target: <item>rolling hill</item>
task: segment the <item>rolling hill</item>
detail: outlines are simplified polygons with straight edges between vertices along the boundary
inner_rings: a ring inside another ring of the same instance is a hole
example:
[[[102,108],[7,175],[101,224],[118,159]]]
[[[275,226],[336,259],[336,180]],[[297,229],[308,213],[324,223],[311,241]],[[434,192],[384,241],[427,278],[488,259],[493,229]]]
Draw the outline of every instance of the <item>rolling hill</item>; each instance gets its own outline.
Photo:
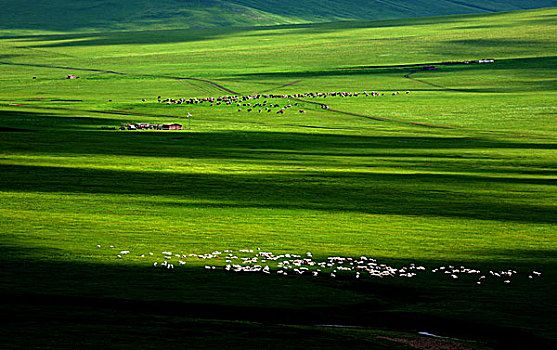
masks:
[[[540,0],[535,2],[523,0],[418,0],[410,2],[401,0],[308,0],[304,1],[282,0],[210,0],[206,1],[194,0],[103,0],[99,1],[87,0],[4,0],[0,5],[0,29],[21,29],[59,31],[92,30],[130,30],[142,28],[159,29],[226,26],[238,26],[322,22],[341,20],[386,19],[503,11],[557,6],[557,0]]]

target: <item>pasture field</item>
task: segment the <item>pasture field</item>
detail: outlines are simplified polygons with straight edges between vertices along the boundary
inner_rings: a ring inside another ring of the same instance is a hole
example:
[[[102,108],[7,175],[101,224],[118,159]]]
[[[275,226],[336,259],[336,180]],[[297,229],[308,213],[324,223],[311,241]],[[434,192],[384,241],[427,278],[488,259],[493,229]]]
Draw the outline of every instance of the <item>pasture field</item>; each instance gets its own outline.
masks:
[[[0,329],[2,348],[156,348],[179,345],[195,348],[349,348],[407,349],[409,341],[446,341],[418,335],[419,330],[459,339],[462,348],[551,348],[556,341],[557,194],[556,185],[557,9],[402,20],[238,28],[91,33],[75,32],[37,33],[10,30],[0,31],[0,308],[9,325]],[[328,270],[318,277],[277,274],[277,263],[269,261],[272,274],[225,272],[225,249],[245,258],[260,251],[278,254],[312,254],[315,261],[333,256],[371,258],[397,268],[414,264],[427,268],[413,278],[359,278],[341,270],[334,279]],[[280,106],[299,104],[284,113],[247,111],[250,106],[158,103],[157,99],[262,94],[291,94],[338,91],[380,91],[384,96],[268,98]],[[157,123],[178,122],[192,127],[181,132],[101,130],[139,122]],[[478,269],[489,278],[477,285],[477,275],[456,278],[430,270],[446,265]],[[423,64],[491,58],[495,63],[438,66],[432,71],[419,70]],[[152,266],[164,262],[163,251],[173,252],[174,272]],[[489,271],[518,271],[509,284],[489,275]],[[188,255],[217,252],[220,258],[207,260]],[[179,265],[174,254],[186,255],[187,265]],[[318,325],[346,325],[360,328],[323,327]],[[63,79],[73,73],[79,79]]]

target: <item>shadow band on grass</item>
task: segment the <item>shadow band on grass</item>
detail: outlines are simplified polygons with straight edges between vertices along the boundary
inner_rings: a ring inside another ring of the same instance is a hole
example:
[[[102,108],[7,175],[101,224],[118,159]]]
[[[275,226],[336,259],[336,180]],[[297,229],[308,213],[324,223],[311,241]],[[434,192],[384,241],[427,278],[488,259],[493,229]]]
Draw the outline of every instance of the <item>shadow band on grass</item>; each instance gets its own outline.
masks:
[[[242,174],[188,174],[161,172],[147,172],[18,165],[0,165],[3,180],[0,184],[0,190],[15,192],[54,192],[104,194],[156,195],[174,197],[181,200],[171,205],[187,207],[204,207],[204,204],[188,204],[188,200],[201,200],[209,202],[208,206],[224,208],[271,208],[335,211],[349,211],[371,214],[379,214],[465,218],[536,223],[556,223],[555,207],[551,205],[537,205],[499,199],[466,190],[477,185],[481,187],[490,184],[523,184],[554,185],[554,181],[549,179],[494,178],[457,175],[415,174],[385,174],[359,173],[339,174],[332,172],[287,173],[246,175]],[[439,183],[450,184],[455,187],[438,188]]]
[[[333,324],[364,327],[370,329],[411,332],[426,331],[445,336],[484,342],[497,349],[552,349],[557,343],[525,329],[529,328],[511,319],[499,326],[496,319],[522,311],[528,313],[540,324],[540,317],[550,322],[551,313],[548,309],[540,315],[523,303],[525,289],[521,288],[515,293],[508,287],[480,289],[448,284],[439,286],[439,281],[354,280],[340,277],[336,280],[300,276],[294,277],[267,276],[259,274],[236,274],[192,269],[170,273],[156,271],[151,267],[92,264],[82,262],[62,263],[38,260],[28,256],[16,263],[13,259],[27,253],[25,248],[8,249],[0,261],[7,267],[0,279],[3,286],[0,290],[0,309],[11,313],[11,321],[2,331],[17,332],[23,329],[39,337],[62,339],[72,338],[71,333],[110,326],[119,338],[134,334],[145,341],[146,334],[134,332],[137,328],[154,329],[180,329],[187,334],[206,332],[207,322],[214,324],[233,322],[229,327],[257,327],[259,331],[272,330],[281,334],[290,334],[292,330],[279,329],[284,325],[311,326],[321,324]],[[329,292],[334,294],[335,290],[354,296],[353,302],[346,304],[326,297]],[[550,286],[536,284],[530,292],[540,301],[547,296]],[[304,335],[317,341],[326,335],[314,328]],[[183,340],[183,333],[172,331],[167,336],[167,341]],[[43,334],[51,326],[60,329],[70,329],[70,333]],[[298,304],[297,299],[315,297],[318,301],[312,305]],[[469,303],[467,314],[460,314],[462,297]],[[235,337],[221,329],[227,336],[214,334],[218,338]],[[424,311],[424,305],[433,305],[432,311]],[[362,345],[355,337],[355,345]],[[255,325],[241,324],[254,321]],[[312,293],[303,296],[299,293]]]
[[[23,314],[18,317],[28,324],[37,322],[65,324],[74,328],[85,325],[107,326],[132,325],[137,322],[126,318],[142,319],[143,326],[156,316],[165,318],[176,317],[183,319],[179,323],[185,323],[190,319],[198,319],[185,327],[192,333],[203,331],[203,320],[240,323],[255,322],[259,330],[278,328],[282,325],[312,326],[323,324],[339,324],[347,321],[351,323],[345,326],[390,331],[409,332],[416,333],[424,329],[431,330],[441,334],[450,334],[454,337],[487,343],[497,349],[550,349],[557,346],[557,342],[539,337],[527,332],[511,328],[444,318],[412,312],[372,311],[366,304],[341,307],[295,310],[270,308],[240,307],[206,304],[167,302],[160,301],[154,302],[121,299],[37,294],[0,294],[2,301],[0,308],[4,308],[2,303],[7,302],[12,308],[21,310],[21,306],[28,307],[35,311],[27,315]],[[318,337],[314,342],[328,334],[315,328],[305,332],[304,337]],[[98,314],[83,320],[72,316],[73,313],[78,314],[94,310]],[[151,320],[153,327],[175,327],[172,322]],[[62,318],[52,311],[44,313],[50,308],[63,309],[67,316]],[[348,319],[340,318],[332,315],[353,315]],[[283,329],[275,329],[279,337],[282,332],[289,333]],[[119,316],[103,317],[103,312],[107,315],[115,313]]]
[[[501,160],[499,150],[555,150],[556,144],[525,142],[520,138],[516,142],[464,137],[359,136],[355,135],[272,132],[164,133],[100,132],[43,132],[37,133],[3,132],[2,148],[6,154],[25,152],[41,155],[70,157],[91,155],[166,158],[171,157],[188,161],[203,160],[220,160],[235,165],[237,171],[224,170],[219,173],[190,173],[185,165],[172,171],[158,171],[152,168],[148,171],[74,167],[68,162],[63,167],[5,163],[0,165],[0,191],[22,192],[160,195],[177,199],[166,202],[169,206],[302,209],[385,214],[464,218],[536,223],[556,223],[555,206],[550,203],[548,190],[556,185],[553,166],[542,170],[543,161],[532,169],[516,170]],[[0,114],[6,121],[13,117],[34,119],[45,125],[54,118],[58,127],[75,123],[100,124],[115,121],[101,118],[43,117],[34,113]],[[471,168],[470,164],[476,162],[477,153],[461,154],[460,150],[478,150],[488,163],[484,168]],[[249,173],[250,164],[272,166],[269,171]],[[547,198],[539,200],[533,197],[542,191]],[[438,172],[427,164],[438,161]],[[499,194],[483,193],[484,189],[494,189]],[[452,153],[438,153],[431,150],[444,150]],[[367,171],[375,166],[380,172]],[[192,204],[201,200],[208,204]],[[117,167],[118,163],[105,163]],[[347,166],[354,169],[344,171]]]

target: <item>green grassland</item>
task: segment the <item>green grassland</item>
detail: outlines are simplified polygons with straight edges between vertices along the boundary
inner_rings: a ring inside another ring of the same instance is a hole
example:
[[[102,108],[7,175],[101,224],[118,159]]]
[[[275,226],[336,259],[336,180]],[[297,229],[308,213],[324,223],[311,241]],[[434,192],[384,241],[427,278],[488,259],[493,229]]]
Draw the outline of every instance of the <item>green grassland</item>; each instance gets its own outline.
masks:
[[[260,27],[87,33],[75,32],[30,35],[27,31],[5,30],[0,39],[0,221],[2,313],[11,324],[0,330],[3,348],[160,348],[161,344],[203,348],[409,348],[383,337],[414,337],[419,330],[472,341],[470,348],[539,348],[552,346],[556,338],[557,196],[556,185],[557,9],[551,9],[402,20],[346,22]],[[478,287],[473,278],[455,280],[429,273],[410,279],[355,279],[347,274],[338,278],[229,273],[205,270],[206,261],[191,259],[172,274],[151,267],[162,251],[199,254],[228,249],[259,249],[278,253],[312,254],[317,258],[365,255],[398,267],[414,262],[430,269],[440,265],[470,266],[487,271],[512,268],[520,272],[509,286],[495,280]],[[386,93],[382,96],[273,99],[278,105],[300,104],[284,114],[238,111],[238,106],[158,104],[157,98],[185,98],[257,93],[292,94],[316,91],[374,91]],[[171,123],[191,124],[191,130],[171,132],[101,130],[130,122]],[[432,71],[400,66],[482,58],[496,59],[493,64],[441,65]],[[323,328],[314,324],[356,325],[364,328]],[[542,271],[542,277],[532,280],[526,278],[530,270]],[[116,259],[119,250],[130,250],[132,254]],[[80,79],[64,80],[67,74],[76,74]],[[332,110],[324,110],[317,103],[326,103]],[[151,251],[157,256],[138,257]]]

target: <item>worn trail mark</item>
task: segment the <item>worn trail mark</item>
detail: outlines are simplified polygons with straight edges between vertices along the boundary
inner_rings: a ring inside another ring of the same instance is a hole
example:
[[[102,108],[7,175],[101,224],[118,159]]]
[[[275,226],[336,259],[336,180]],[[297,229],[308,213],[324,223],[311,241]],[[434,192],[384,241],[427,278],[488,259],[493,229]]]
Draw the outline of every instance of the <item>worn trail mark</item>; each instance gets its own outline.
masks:
[[[461,90],[457,89],[449,88],[436,84],[423,80],[415,78],[411,76],[419,71],[414,71],[412,72],[404,75],[404,78],[417,82],[428,85],[434,87],[444,90],[458,92],[468,92],[465,90]]]
[[[233,90],[227,88],[222,85],[210,80],[206,79],[190,77],[183,77],[171,76],[161,75],[141,74],[131,74],[137,76],[149,77],[162,78],[174,80],[190,80],[203,82],[214,86],[220,90],[234,95],[239,95],[240,93]]]
[[[190,77],[181,77],[161,75],[143,74],[133,74],[109,70],[105,70],[92,68],[82,68],[62,66],[55,66],[39,64],[24,63],[20,63],[8,62],[0,61],[0,64],[5,65],[23,66],[53,69],[72,70],[79,71],[98,72],[102,73],[119,75],[124,76],[134,76],[151,77],[168,79],[177,80],[193,80],[203,82],[212,85],[216,87],[220,90],[228,93],[235,94],[240,94],[217,83],[207,79],[198,78]]]
[[[197,81],[214,86],[219,90],[234,95],[241,95],[241,93],[228,88],[216,82],[207,79],[191,77],[184,77],[149,74],[132,74],[110,70],[106,70],[91,68],[81,68],[62,66],[52,66],[40,64],[6,62],[0,61],[0,64],[35,67],[51,69],[56,69],[85,71],[119,75],[124,76],[128,75],[133,76],[149,77],[176,80],[183,82],[188,81]],[[414,122],[383,117],[373,116],[328,108],[325,110],[335,113],[386,122],[394,122],[433,128],[454,129],[454,127],[426,123]],[[123,111],[78,110],[59,107],[38,107],[34,106],[20,105],[22,107],[29,107],[47,109],[71,110],[84,112],[109,114],[132,115],[136,115],[158,117],[170,117],[175,118],[178,116],[160,115]],[[359,69],[400,68],[405,67],[418,67],[426,65],[441,65],[464,64],[460,62],[439,62],[441,63],[396,65],[386,66],[368,66],[356,67]],[[462,92],[462,90],[448,88],[425,81],[410,77],[418,71],[414,71],[403,76],[406,78],[412,80],[438,88],[451,91]],[[267,92],[277,88],[281,88],[296,85],[304,80],[298,80],[281,86],[263,91],[261,92]],[[323,107],[327,105],[319,102],[310,101],[297,98],[291,98],[301,102],[322,106]]]
[[[406,124],[411,125],[422,126],[432,128],[455,129],[455,127],[439,125],[427,123],[415,122],[408,121],[397,119],[383,117],[373,116],[351,112],[338,110],[336,109],[329,108],[324,110],[326,110],[331,112],[340,114],[353,116],[373,120],[387,122],[393,122]],[[305,100],[297,98],[291,98],[301,102],[308,103],[321,106],[321,107],[328,106],[323,103]]]
[[[267,92],[268,92],[273,90],[282,88],[292,86],[299,83],[303,81],[304,80],[299,80],[294,82],[286,84],[277,87],[271,88],[260,92],[264,93]]]

